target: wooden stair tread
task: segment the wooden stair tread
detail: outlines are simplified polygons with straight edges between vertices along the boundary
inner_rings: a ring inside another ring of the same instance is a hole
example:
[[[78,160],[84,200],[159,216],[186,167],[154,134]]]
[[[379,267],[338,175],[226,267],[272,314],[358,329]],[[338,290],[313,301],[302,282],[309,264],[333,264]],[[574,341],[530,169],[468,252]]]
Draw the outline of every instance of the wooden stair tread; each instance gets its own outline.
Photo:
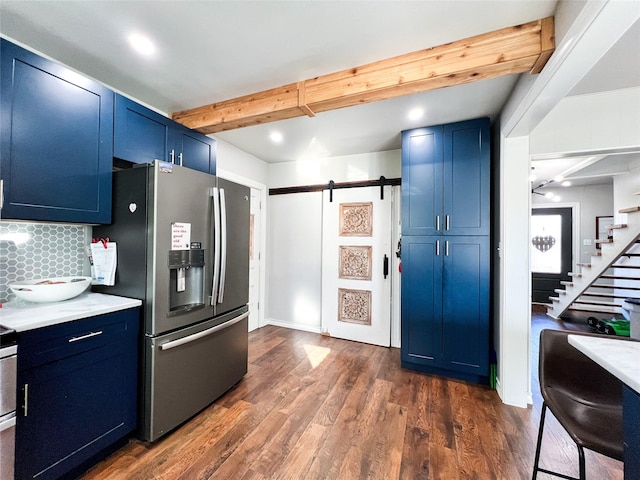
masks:
[[[587,267],[589,268],[593,265],[590,263],[584,263],[580,262],[578,263],[577,264],[577,265],[583,267]]]
[[[560,281],[560,284],[567,286],[573,286],[574,284],[573,282],[567,281]]]
[[[596,238],[595,243],[600,244],[606,244],[613,243],[613,239],[597,239]]]
[[[617,212],[622,213],[630,213],[640,211],[640,206],[634,206],[636,207],[632,207],[621,209]]]
[[[578,278],[582,277],[582,273],[573,272],[569,272],[568,275],[572,277],[576,277]]]

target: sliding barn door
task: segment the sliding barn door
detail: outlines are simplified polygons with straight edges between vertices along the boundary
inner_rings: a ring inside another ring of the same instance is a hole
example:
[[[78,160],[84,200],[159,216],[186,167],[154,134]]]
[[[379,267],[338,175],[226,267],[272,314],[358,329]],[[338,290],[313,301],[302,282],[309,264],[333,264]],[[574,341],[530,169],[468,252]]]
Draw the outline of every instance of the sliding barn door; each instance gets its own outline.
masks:
[[[391,231],[392,191],[390,186],[385,186],[382,200],[380,187],[365,187],[333,190],[333,201],[329,201],[331,194],[327,189],[323,194],[322,330],[330,336],[383,346],[390,346],[391,290]]]

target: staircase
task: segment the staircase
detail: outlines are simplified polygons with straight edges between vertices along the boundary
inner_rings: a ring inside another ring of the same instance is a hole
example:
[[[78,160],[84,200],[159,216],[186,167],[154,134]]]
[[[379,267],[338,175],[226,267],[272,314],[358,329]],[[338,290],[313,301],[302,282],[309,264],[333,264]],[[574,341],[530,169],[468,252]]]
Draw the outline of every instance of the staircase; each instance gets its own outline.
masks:
[[[593,255],[590,263],[578,263],[579,272],[570,272],[571,281],[561,282],[565,289],[556,289],[558,297],[550,297],[551,303],[547,305],[547,315],[557,320],[567,310],[576,310],[613,315],[622,313],[622,304],[625,298],[633,297],[640,298],[640,206],[621,210],[618,212],[627,216],[626,223],[612,226],[613,240],[595,240],[602,245],[600,251]]]

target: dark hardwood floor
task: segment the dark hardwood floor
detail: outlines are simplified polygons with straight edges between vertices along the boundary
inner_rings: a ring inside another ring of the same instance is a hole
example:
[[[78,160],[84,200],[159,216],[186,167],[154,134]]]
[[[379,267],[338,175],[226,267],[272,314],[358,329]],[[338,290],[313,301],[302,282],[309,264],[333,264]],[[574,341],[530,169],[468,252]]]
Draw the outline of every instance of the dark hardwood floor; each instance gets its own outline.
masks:
[[[534,405],[524,409],[504,405],[495,391],[488,388],[400,369],[399,350],[350,342],[310,333],[269,326],[250,333],[249,372],[240,384],[198,415],[156,443],[149,444],[134,440],[89,471],[82,479],[239,479],[385,479],[505,479],[510,480],[530,478],[537,432],[541,401],[537,384],[533,386]],[[541,462],[542,466],[577,476],[577,452],[572,442],[552,416],[548,414]],[[622,463],[587,451],[586,458],[588,479],[622,479]],[[534,330],[545,323],[536,314]],[[541,474],[540,479],[551,478]]]

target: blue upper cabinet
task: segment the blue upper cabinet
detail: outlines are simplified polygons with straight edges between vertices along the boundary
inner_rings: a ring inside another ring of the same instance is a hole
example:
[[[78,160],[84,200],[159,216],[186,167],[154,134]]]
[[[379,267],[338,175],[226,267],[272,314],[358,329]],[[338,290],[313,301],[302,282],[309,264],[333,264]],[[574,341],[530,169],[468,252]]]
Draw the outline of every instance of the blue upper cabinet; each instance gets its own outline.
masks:
[[[172,120],[116,93],[115,106],[114,145],[114,157],[137,163],[151,163],[156,159],[164,161],[171,161],[169,154],[170,150]]]
[[[402,132],[402,235],[488,235],[490,231],[489,203],[490,185],[490,125],[488,117],[445,125],[410,130]]]
[[[216,170],[216,145],[215,140],[190,129],[121,95],[116,95],[115,118],[114,157],[136,163],[151,163],[156,159],[170,162],[190,168],[214,174]]]
[[[58,64],[1,39],[0,115],[1,119],[0,147],[1,159],[0,163],[4,197],[1,213],[2,219],[12,219],[90,223],[109,223],[111,214],[111,189],[113,122],[113,92],[102,85]]]
[[[443,192],[444,196],[444,235],[488,235],[490,231],[490,122],[488,118],[482,118],[443,126],[444,156]]]
[[[175,163],[193,169],[210,173],[215,175],[216,171],[216,141],[208,137],[178,124],[174,130],[174,146],[176,154]]]
[[[443,207],[443,184],[442,180],[443,170],[443,131],[442,126],[423,128],[403,132],[402,137],[402,231],[403,235],[436,235],[440,233]]]

